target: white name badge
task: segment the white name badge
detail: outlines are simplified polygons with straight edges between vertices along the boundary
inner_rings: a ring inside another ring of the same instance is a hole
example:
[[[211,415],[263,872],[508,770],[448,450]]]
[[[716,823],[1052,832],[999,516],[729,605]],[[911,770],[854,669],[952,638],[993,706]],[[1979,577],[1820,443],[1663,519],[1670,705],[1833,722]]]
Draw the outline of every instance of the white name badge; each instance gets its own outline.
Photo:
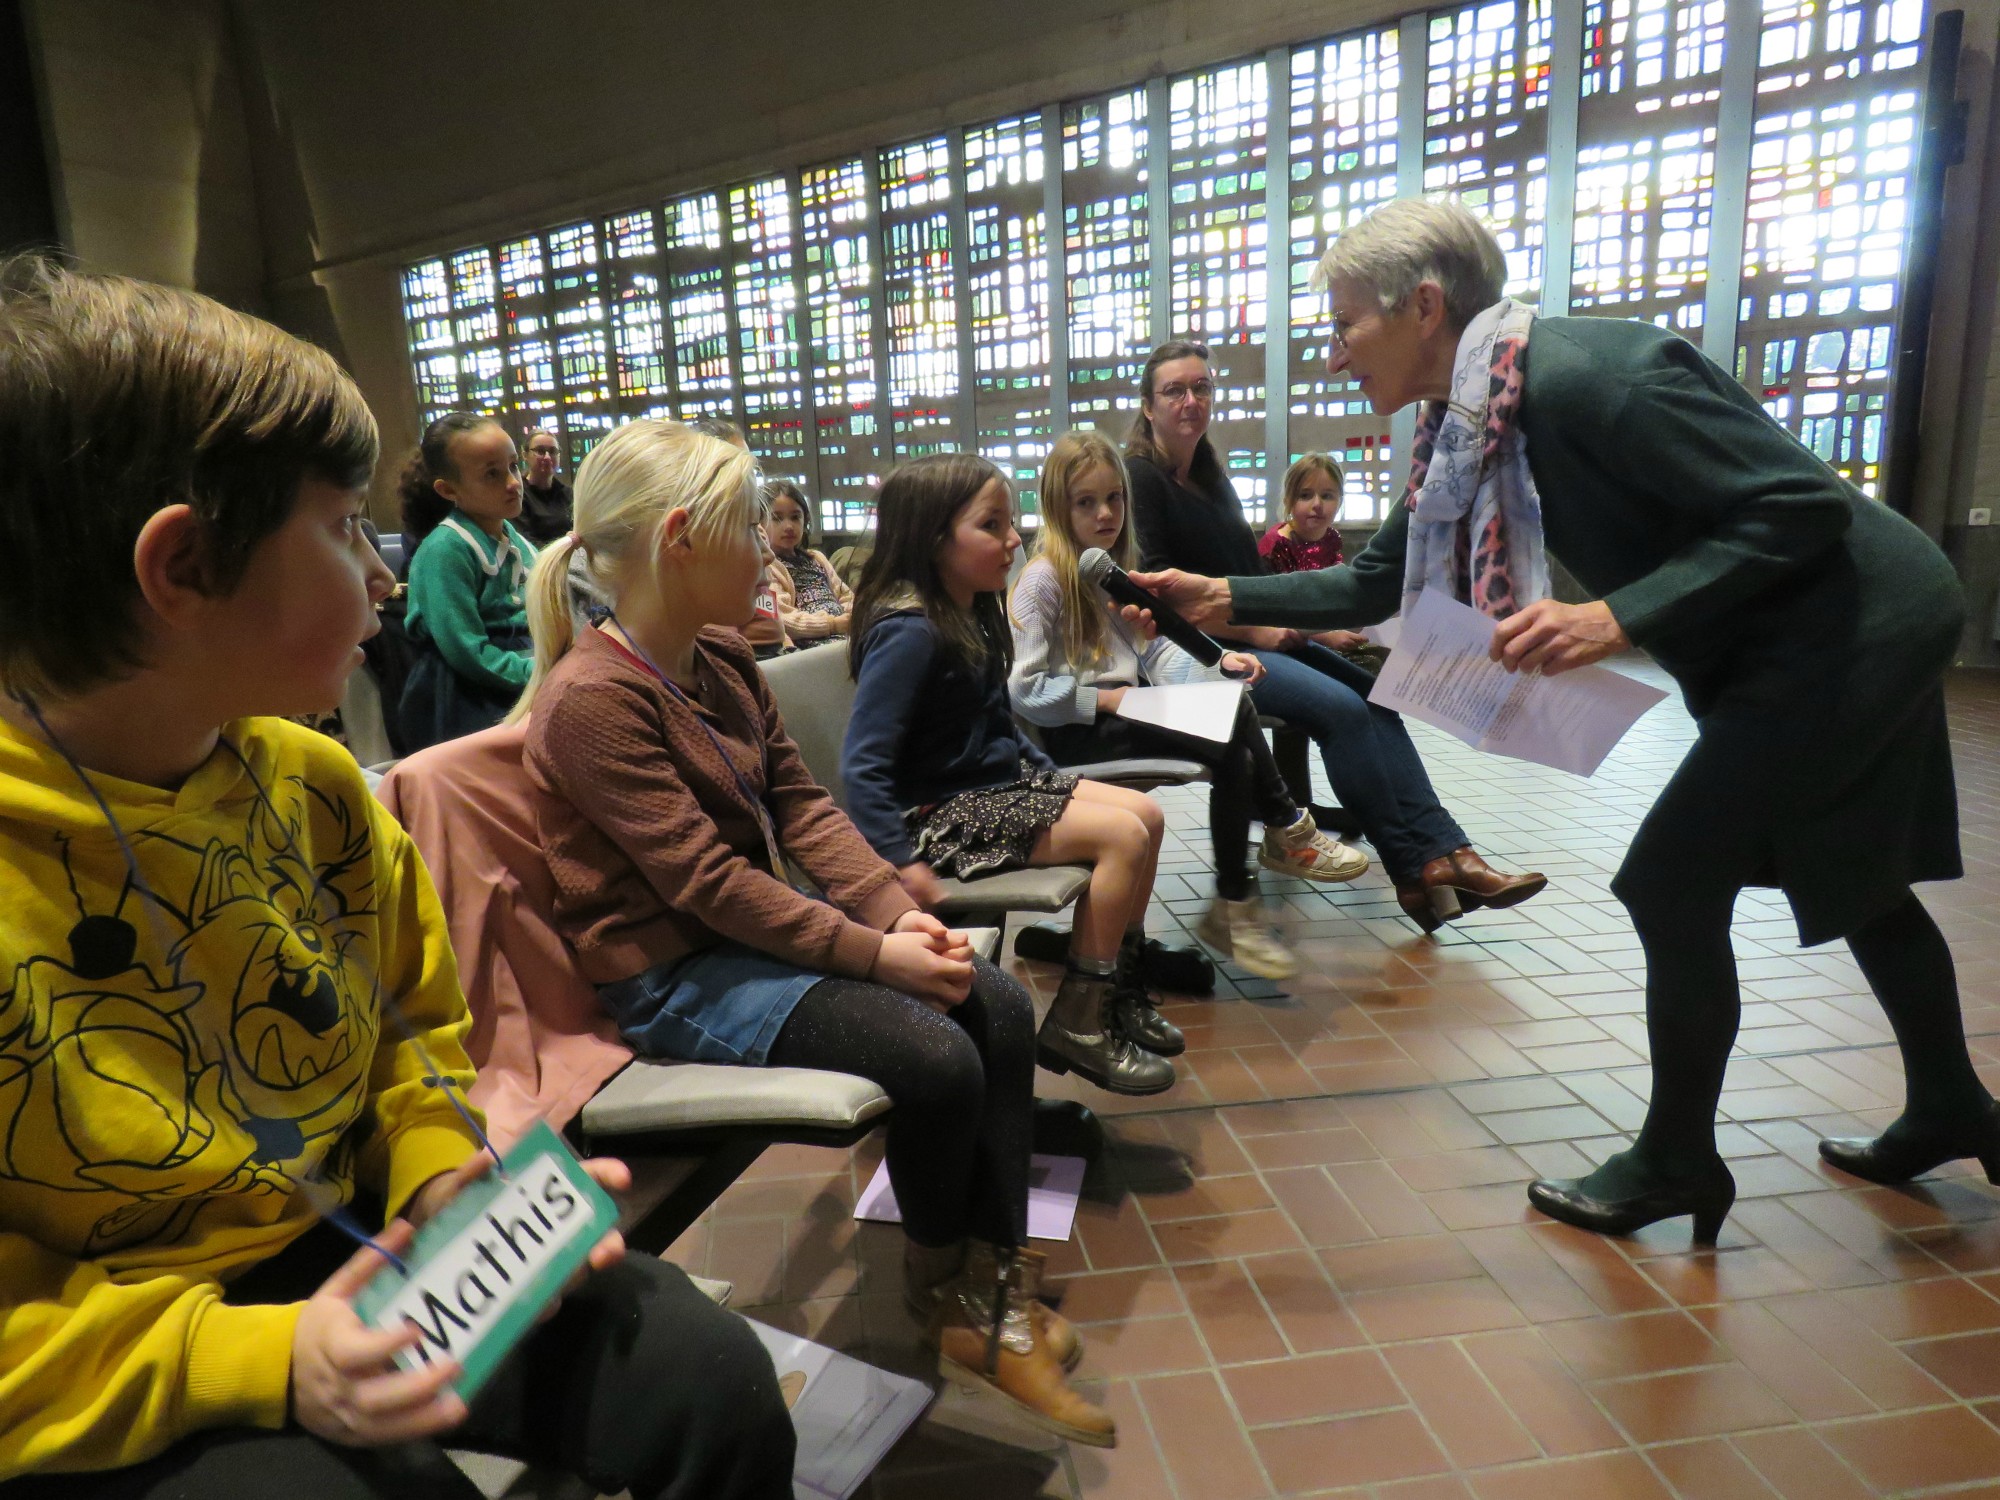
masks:
[[[453,1387],[466,1400],[472,1396],[586,1260],[590,1250],[618,1221],[618,1207],[584,1170],[563,1139],[539,1120],[503,1157],[504,1169],[472,1182],[421,1229],[405,1259],[408,1277],[386,1264],[353,1300],[358,1315],[367,1326],[384,1330],[404,1323],[420,1331],[420,1343],[398,1356],[398,1364],[410,1370],[450,1358],[463,1368]]]

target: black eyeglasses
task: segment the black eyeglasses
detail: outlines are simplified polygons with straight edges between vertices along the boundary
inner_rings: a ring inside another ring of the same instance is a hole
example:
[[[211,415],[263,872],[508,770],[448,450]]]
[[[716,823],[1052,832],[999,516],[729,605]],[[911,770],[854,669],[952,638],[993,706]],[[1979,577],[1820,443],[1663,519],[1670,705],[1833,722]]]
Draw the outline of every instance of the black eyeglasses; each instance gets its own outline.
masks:
[[[1177,405],[1191,396],[1204,403],[1211,400],[1216,389],[1212,381],[1203,379],[1188,384],[1174,383],[1161,386],[1156,393],[1158,398],[1170,404]]]

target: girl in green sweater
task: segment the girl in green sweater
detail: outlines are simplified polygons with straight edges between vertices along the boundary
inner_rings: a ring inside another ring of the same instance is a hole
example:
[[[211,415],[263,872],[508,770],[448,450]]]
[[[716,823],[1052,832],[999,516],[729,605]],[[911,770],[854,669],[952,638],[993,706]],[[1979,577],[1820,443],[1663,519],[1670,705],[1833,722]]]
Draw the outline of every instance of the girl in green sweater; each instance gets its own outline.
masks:
[[[537,551],[510,522],[522,511],[522,482],[513,440],[495,421],[475,413],[450,413],[434,421],[405,467],[400,484],[409,585],[407,627],[418,656],[401,698],[400,711],[408,752],[488,727],[505,715],[528,680],[531,659],[524,600],[525,579]]]

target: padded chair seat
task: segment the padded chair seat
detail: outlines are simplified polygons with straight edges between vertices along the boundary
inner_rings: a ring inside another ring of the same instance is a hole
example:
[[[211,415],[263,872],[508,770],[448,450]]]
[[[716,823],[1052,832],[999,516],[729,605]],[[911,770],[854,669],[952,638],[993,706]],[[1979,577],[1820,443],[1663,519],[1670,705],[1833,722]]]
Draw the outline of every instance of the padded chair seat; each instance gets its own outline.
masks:
[[[857,1076],[818,1070],[639,1060],[620,1072],[584,1106],[581,1117],[585,1134],[592,1138],[726,1127],[780,1130],[804,1128],[837,1131],[851,1129],[890,1109],[890,1099],[877,1085]]]
[[[1090,870],[1072,865],[1007,871],[969,881],[942,879],[945,894],[937,907],[938,915],[948,920],[953,914],[1000,911],[1060,911],[1080,896],[1089,884]]]
[[[1209,768],[1196,761],[1161,757],[1157,758],[1133,758],[1064,766],[1064,770],[1087,779],[1103,781],[1137,790],[1149,790],[1156,787],[1182,785],[1209,779]]]
[[[850,1130],[889,1109],[891,1100],[878,1086],[860,1077],[823,1070],[755,1067],[636,1059],[586,1102],[580,1116],[585,1135],[594,1138],[716,1128]],[[1002,934],[998,927],[965,928],[975,954],[990,960],[997,954]]]

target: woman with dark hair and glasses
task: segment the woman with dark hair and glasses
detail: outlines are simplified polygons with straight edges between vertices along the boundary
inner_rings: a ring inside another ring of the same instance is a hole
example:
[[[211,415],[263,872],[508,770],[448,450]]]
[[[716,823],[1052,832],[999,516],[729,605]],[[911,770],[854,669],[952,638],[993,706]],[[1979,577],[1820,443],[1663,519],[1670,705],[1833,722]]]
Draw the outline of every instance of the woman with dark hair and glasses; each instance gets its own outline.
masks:
[[[1330,785],[1381,857],[1404,912],[1428,932],[1471,908],[1515,906],[1545,888],[1541,874],[1507,874],[1490,867],[1470,846],[1468,837],[1440,802],[1400,717],[1366,701],[1373,680],[1367,672],[1297,630],[1223,623],[1210,627],[1218,639],[1241,643],[1265,666],[1265,676],[1249,690],[1257,710],[1303,728],[1319,746]],[[1215,391],[1206,347],[1175,340],[1153,350],[1141,372],[1141,404],[1126,443],[1128,488],[1144,567],[1250,575],[1264,571],[1256,534],[1244,518],[1238,496],[1207,434]]]

